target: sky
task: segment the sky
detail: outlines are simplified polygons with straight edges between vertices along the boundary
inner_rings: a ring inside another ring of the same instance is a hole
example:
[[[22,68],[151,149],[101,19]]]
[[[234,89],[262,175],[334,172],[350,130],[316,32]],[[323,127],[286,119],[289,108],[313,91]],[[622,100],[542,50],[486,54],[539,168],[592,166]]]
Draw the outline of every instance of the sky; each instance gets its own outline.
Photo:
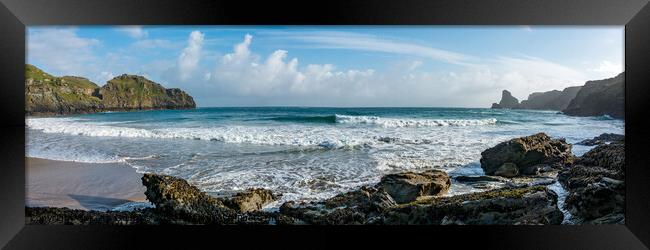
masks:
[[[399,107],[487,107],[500,100],[502,90],[507,89],[521,101],[531,93],[581,85],[587,81],[613,77],[624,70],[624,26],[618,26],[30,26],[27,33],[27,63],[32,64],[55,76],[71,75],[85,77],[101,86],[114,77],[125,73],[142,75],[169,88],[180,88],[193,95],[198,107],[249,106]]]

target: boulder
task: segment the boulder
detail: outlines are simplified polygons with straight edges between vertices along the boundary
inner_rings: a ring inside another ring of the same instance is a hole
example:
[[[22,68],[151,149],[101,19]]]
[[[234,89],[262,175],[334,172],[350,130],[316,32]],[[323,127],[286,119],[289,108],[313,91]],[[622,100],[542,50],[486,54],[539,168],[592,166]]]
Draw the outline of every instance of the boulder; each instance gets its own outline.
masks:
[[[296,219],[291,221],[294,224],[342,225],[351,224],[375,224],[382,219],[379,216],[381,212],[398,204],[384,191],[378,188],[364,186],[358,190],[338,195],[320,202],[286,202],[280,208],[280,214]]]
[[[378,186],[388,193],[397,203],[405,203],[413,201],[422,196],[441,195],[446,193],[451,184],[450,178],[445,172],[437,170],[430,170],[422,173],[415,173],[411,172],[394,174],[390,174],[383,177],[379,183]]]
[[[230,198],[223,200],[223,204],[228,207],[237,211],[242,212],[256,211],[261,210],[263,206],[277,200],[278,197],[269,190],[258,188],[253,188],[237,194]]]
[[[494,175],[498,176],[507,177],[515,177],[519,175],[519,169],[518,169],[516,164],[509,162],[505,162],[507,163],[504,163],[499,167],[495,170]]]
[[[145,194],[148,200],[154,205],[157,212],[164,215],[169,218],[187,220],[199,224],[210,224],[214,223],[221,224],[233,224],[237,215],[235,211],[229,208],[225,207],[222,201],[207,194],[201,191],[196,187],[188,183],[183,179],[170,176],[153,174],[148,173],[143,175],[142,182],[146,189]]]
[[[384,224],[405,224],[444,225],[448,224],[465,225],[517,225],[521,224],[532,225],[539,225],[560,224],[563,220],[563,215],[557,206],[557,195],[543,185],[523,188],[505,188],[494,190],[448,197],[435,197],[393,207],[385,211],[382,216]]]
[[[534,175],[550,167],[558,168],[573,161],[573,156],[571,152],[571,145],[566,143],[564,139],[552,139],[547,135],[543,133],[539,133],[534,135],[513,139],[499,144],[482,152],[480,161],[481,167],[487,175],[501,175],[505,177],[512,177],[520,174],[527,175]]]
[[[509,181],[507,179],[496,176],[456,176],[458,177],[454,177],[454,180],[461,182],[505,182]]]
[[[611,133],[604,133],[591,139],[587,139],[577,143],[577,144],[581,145],[590,146],[595,146],[610,143],[624,143],[625,139],[624,135]]]
[[[571,212],[575,218],[586,224],[617,223],[624,223],[625,197],[625,153],[624,144],[618,143],[611,143],[598,146],[578,158],[572,166],[561,171],[558,176],[558,180],[565,188],[569,192],[565,204],[565,208]]]

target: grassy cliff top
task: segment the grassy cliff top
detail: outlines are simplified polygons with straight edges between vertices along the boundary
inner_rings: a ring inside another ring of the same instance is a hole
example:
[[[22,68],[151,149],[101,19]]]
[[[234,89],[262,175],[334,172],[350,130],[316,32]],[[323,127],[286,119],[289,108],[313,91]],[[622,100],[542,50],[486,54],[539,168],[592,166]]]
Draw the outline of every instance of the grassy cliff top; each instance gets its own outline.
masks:
[[[62,82],[71,86],[82,88],[90,89],[94,89],[99,87],[98,85],[86,78],[74,76],[64,76],[59,79],[63,81]]]
[[[26,63],[25,68],[25,74],[26,79],[33,79],[38,81],[42,81],[46,79],[49,79],[54,80],[56,77],[46,73],[40,69],[32,65]]]
[[[88,79],[83,77],[71,76],[55,77],[32,65],[26,63],[25,70],[25,74],[26,79],[33,79],[39,82],[44,82],[47,78],[51,84],[56,85],[66,85],[72,87],[82,88],[87,89],[93,89],[98,88],[98,85],[92,82]]]
[[[168,98],[165,88],[161,85],[150,80],[142,76],[135,75],[131,75],[123,74],[112,79],[108,81],[106,85],[101,88],[105,91],[111,89],[120,91],[127,91],[131,93],[135,94],[135,96],[146,96],[153,97]]]

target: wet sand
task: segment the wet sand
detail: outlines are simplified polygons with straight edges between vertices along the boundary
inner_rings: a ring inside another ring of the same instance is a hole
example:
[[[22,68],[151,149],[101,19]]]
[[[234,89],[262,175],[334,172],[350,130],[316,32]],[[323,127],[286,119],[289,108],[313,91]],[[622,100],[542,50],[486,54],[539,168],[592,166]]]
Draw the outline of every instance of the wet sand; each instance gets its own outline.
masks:
[[[125,164],[113,163],[104,163],[100,164],[57,161],[27,157],[26,162],[26,206],[33,206],[66,207],[75,209],[94,210],[103,210],[110,209],[123,204],[135,201],[147,201],[144,193],[146,189],[141,182],[142,174],[137,173],[133,168]]]

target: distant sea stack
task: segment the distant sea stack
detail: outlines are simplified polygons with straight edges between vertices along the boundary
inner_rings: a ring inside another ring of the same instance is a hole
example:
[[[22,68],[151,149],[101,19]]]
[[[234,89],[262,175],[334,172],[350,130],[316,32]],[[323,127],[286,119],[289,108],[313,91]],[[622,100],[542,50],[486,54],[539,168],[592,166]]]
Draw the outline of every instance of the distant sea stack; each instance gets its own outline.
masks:
[[[494,103],[492,104],[492,108],[498,109],[503,108],[507,108],[511,109],[518,108],[519,104],[519,103],[518,99],[513,96],[512,95],[509,91],[503,89],[502,93],[502,97],[500,102],[498,103]]]
[[[608,115],[614,118],[624,119],[624,91],[625,87],[624,82],[625,77],[624,72],[615,77],[601,80],[589,81],[579,91],[576,96],[562,112],[568,115],[575,116],[597,116]]]
[[[26,115],[58,115],[92,113],[96,112],[122,110],[120,111],[158,109],[189,109],[197,107],[192,97],[182,90],[178,89],[166,89],[162,86],[141,76],[131,75],[122,75],[109,80],[107,84],[101,87],[87,79],[82,77],[71,76],[55,77],[43,71],[32,65],[26,64]]]

